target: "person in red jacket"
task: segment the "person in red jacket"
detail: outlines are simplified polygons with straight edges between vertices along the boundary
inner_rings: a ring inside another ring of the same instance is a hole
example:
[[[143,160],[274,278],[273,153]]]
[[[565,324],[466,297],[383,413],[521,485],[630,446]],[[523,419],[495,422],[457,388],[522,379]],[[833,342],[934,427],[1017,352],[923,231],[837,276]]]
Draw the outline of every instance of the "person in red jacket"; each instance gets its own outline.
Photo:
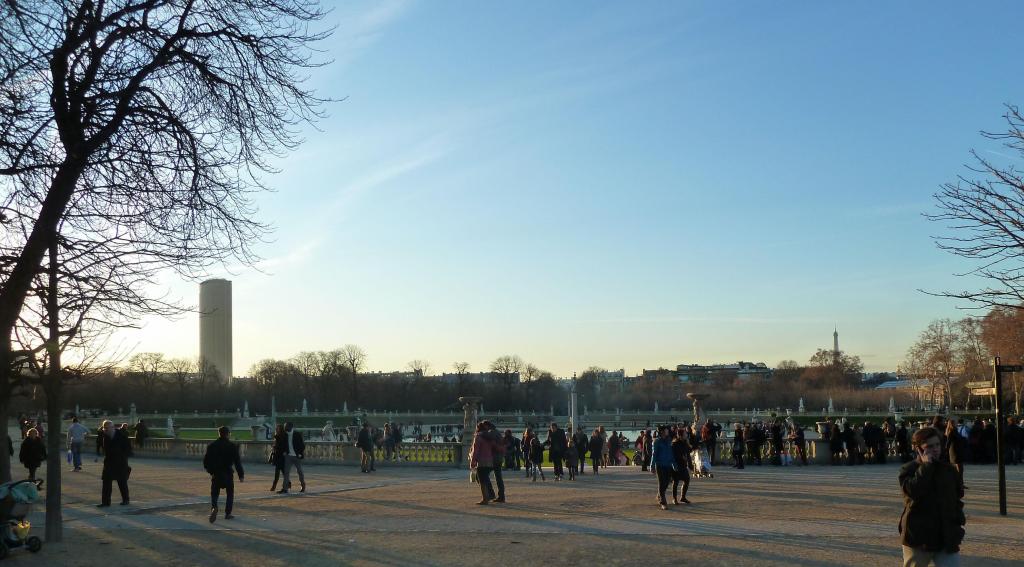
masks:
[[[485,421],[477,424],[470,455],[470,468],[476,471],[476,477],[480,487],[482,498],[477,504],[486,506],[494,497],[494,491],[491,485],[490,477],[494,464],[494,445],[491,439]]]

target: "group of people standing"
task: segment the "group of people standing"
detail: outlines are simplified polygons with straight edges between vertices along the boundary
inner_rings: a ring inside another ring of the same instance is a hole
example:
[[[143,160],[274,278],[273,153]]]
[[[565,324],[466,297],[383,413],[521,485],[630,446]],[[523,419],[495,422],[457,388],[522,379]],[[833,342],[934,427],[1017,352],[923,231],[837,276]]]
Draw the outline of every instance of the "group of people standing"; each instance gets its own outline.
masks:
[[[273,444],[268,463],[274,465],[275,469],[274,478],[270,491],[282,494],[287,494],[291,488],[290,473],[291,469],[295,467],[300,483],[300,492],[306,492],[306,486],[302,463],[305,452],[305,441],[301,433],[295,429],[292,422],[277,425],[273,438]],[[279,480],[283,481],[280,490],[277,489]],[[231,498],[229,491],[228,496],[229,502]],[[229,503],[227,510],[231,508]]]
[[[477,423],[469,458],[472,478],[479,484],[481,493],[480,505],[506,501],[502,469],[519,470],[521,462],[528,478],[545,480],[543,465],[545,448],[552,465],[554,480],[575,480],[577,475],[585,474],[588,463],[585,455],[590,455],[589,464],[593,475],[599,474],[600,469],[608,465],[610,455],[618,455],[625,442],[622,435],[615,431],[607,439],[603,428],[595,428],[589,436],[580,428],[570,436],[556,423],[551,423],[544,441],[531,428],[527,428],[521,440],[516,438],[509,429],[500,435],[492,421],[484,420]],[[658,476],[658,502],[663,509],[667,509],[666,490],[671,483],[673,504],[690,503],[687,494],[694,465],[693,453],[701,443],[687,425],[664,425],[658,429],[658,439],[654,440],[649,429],[642,432],[637,443],[638,461],[644,471],[649,470]],[[493,474],[497,489],[490,483]]]
[[[832,465],[860,465],[867,463],[885,464],[891,442],[895,442],[903,458],[903,462],[910,460],[909,452],[909,434],[904,421],[895,426],[887,416],[879,426],[868,420],[862,425],[849,422],[833,424],[831,419],[826,419],[822,427],[822,439],[828,441]]]
[[[742,469],[748,464],[761,466],[766,455],[772,465],[788,465],[792,461],[797,464],[808,465],[804,427],[794,422],[788,423],[779,418],[769,422],[735,423],[733,431],[732,446],[733,468]],[[794,455],[787,449],[787,443],[793,450]],[[767,445],[769,451],[764,451]],[[709,447],[716,447],[712,443]]]

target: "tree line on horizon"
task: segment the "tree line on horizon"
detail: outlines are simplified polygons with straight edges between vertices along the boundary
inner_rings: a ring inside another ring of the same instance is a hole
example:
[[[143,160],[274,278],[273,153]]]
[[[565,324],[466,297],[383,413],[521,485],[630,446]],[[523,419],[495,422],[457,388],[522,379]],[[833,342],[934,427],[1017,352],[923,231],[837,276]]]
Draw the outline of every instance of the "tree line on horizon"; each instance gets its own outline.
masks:
[[[339,349],[301,352],[288,359],[264,359],[253,365],[247,377],[234,378],[229,385],[214,369],[206,368],[196,359],[167,357],[159,352],[136,353],[122,367],[102,369],[69,384],[67,405],[109,411],[126,410],[133,403],[139,412],[236,410],[247,404],[253,412],[269,412],[272,398],[278,411],[296,411],[305,400],[311,412],[361,408],[402,411],[459,409],[459,396],[481,396],[487,409],[547,413],[553,408],[564,414],[568,402],[567,391],[552,374],[514,354],[499,356],[487,366],[482,380],[467,361],[452,363],[452,371],[443,377],[429,376],[430,363],[418,359],[409,362],[404,372],[373,372],[366,369],[367,353],[357,345],[349,344]],[[890,394],[874,394],[861,385],[863,366],[858,357],[819,349],[804,366],[790,360],[780,362],[770,379],[745,379],[734,371],[725,371],[688,383],[680,383],[671,369],[651,370],[641,376],[610,380],[608,370],[594,365],[580,371],[576,383],[579,407],[594,410],[651,410],[656,404],[663,409],[691,407],[685,393],[694,388],[714,393],[709,408],[796,407],[801,396],[809,408],[824,407],[830,397],[851,407],[884,407]],[[16,409],[31,409],[38,400],[24,399],[15,404]]]

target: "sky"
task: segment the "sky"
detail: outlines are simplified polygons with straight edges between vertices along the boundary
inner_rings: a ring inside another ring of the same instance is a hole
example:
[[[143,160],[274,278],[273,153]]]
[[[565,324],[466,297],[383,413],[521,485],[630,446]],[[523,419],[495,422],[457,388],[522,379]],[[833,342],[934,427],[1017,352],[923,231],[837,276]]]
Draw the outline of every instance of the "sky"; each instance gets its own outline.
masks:
[[[326,2],[336,32],[322,47],[330,63],[309,78],[319,95],[337,99],[300,148],[276,163],[281,172],[264,179],[275,191],[258,197],[259,218],[275,227],[256,267],[228,266],[209,275],[233,280],[234,374],[243,376],[256,361],[357,344],[367,352],[369,370],[402,370],[412,359],[428,360],[432,373],[449,372],[458,360],[481,372],[497,357],[512,353],[562,377],[595,365],[629,372],[688,363],[807,361],[817,348],[831,348],[834,327],[844,351],[861,357],[868,371],[892,371],[930,320],[976,314],[957,302],[921,292],[972,288],[968,262],[936,249],[932,236],[950,232],[924,218],[940,185],[966,172],[971,150],[1005,159],[1004,150],[978,134],[1003,128],[1004,103],[1024,104],[1024,73],[1020,72],[1018,25],[1024,6],[1016,2],[558,2],[383,1]],[[152,319],[116,338],[120,350],[198,356],[198,316],[191,313],[172,321]],[[198,283],[166,278],[167,290],[186,304],[198,303]]]

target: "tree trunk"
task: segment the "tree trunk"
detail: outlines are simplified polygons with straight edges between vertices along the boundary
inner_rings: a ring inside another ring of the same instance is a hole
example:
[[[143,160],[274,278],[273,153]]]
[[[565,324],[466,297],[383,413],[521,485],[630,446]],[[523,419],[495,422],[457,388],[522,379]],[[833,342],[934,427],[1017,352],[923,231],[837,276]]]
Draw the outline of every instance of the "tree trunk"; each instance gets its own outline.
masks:
[[[46,389],[47,427],[48,432],[47,443],[47,456],[45,514],[45,538],[47,542],[62,542],[62,482],[63,460],[65,449],[63,444],[61,407],[62,403],[62,384],[59,375],[51,375],[46,378],[50,383]]]
[[[62,379],[63,375],[61,357],[59,308],[58,297],[58,244],[55,239],[49,248],[49,262],[47,310],[49,333],[47,344],[49,363],[47,373],[43,378],[47,412],[49,436],[47,440],[47,452],[45,537],[47,542],[60,542],[62,538],[61,481],[63,468],[61,463],[62,451]]]
[[[13,441],[10,437],[9,416],[9,408],[10,396],[8,392],[5,394],[0,394],[0,422],[3,428],[3,436],[0,436],[0,468],[0,482],[8,482],[12,479],[11,470],[11,453],[8,448],[13,446],[3,442],[5,436],[12,445]],[[10,379],[9,376],[5,376],[5,385],[0,385],[0,389],[9,384]],[[9,385],[5,388],[9,391]]]

